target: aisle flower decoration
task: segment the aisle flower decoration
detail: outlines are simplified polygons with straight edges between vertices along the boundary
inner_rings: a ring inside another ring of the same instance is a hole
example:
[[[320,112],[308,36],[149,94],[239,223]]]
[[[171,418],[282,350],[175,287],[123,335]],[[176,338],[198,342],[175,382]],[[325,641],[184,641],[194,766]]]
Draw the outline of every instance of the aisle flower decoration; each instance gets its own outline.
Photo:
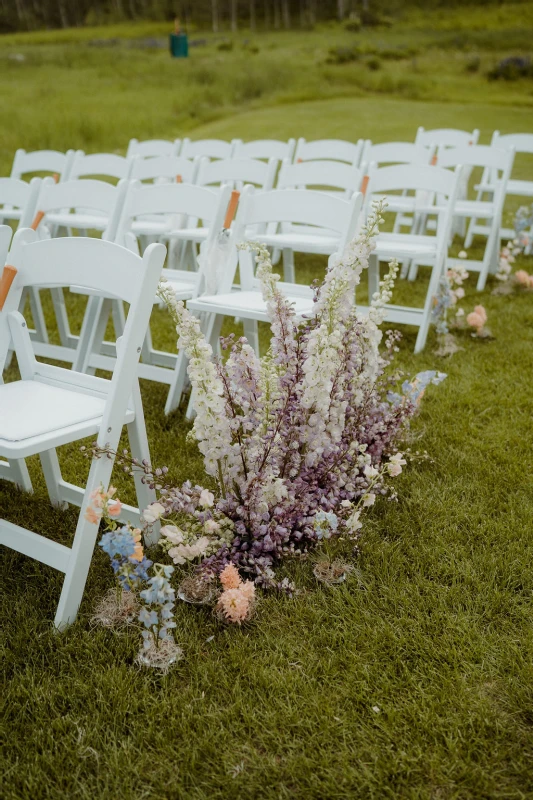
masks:
[[[523,269],[517,271],[513,274],[512,270],[517,256],[531,253],[532,243],[533,217],[533,203],[530,207],[521,206],[516,213],[514,225],[515,235],[500,252],[498,270],[495,276],[501,284],[493,290],[492,294],[511,294],[516,290],[533,290],[533,275],[530,275]]]
[[[454,267],[447,270],[440,280],[437,294],[433,301],[432,320],[436,328],[438,347],[434,354],[442,357],[449,356],[462,349],[450,329],[461,326],[464,311],[457,303],[464,298],[465,294],[463,283],[468,279],[469,275],[465,268],[460,265]]]
[[[158,500],[143,512],[146,528],[163,521],[161,546],[178,567],[190,564],[205,581],[221,580],[223,589],[217,606],[229,622],[247,619],[256,587],[271,588],[290,593],[295,589],[286,578],[279,582],[273,569],[285,559],[303,556],[331,536],[358,542],[365,515],[379,496],[396,497],[391,485],[406,462],[398,446],[418,408],[418,399],[410,394],[417,377],[396,394],[397,376],[387,377],[400,335],[389,331],[380,353],[383,335],[380,329],[399,265],[392,261],[365,315],[356,312],[355,292],[374,246],[383,205],[377,204],[366,226],[340,257],[331,260],[323,283],[315,289],[314,316],[297,320],[294,309],[279,289],[267,249],[258,244],[241,245],[255,252],[256,270],[271,323],[271,344],[265,356],[259,359],[244,337],[229,336],[220,341],[227,360],[215,358],[199,322],[163,282],[158,293],[170,310],[178,335],[178,347],[186,352],[196,414],[191,434],[203,455],[207,487],[186,482],[176,488],[165,477],[165,470],[135,463],[119,454],[119,462],[145,471],[144,480],[158,490]]]

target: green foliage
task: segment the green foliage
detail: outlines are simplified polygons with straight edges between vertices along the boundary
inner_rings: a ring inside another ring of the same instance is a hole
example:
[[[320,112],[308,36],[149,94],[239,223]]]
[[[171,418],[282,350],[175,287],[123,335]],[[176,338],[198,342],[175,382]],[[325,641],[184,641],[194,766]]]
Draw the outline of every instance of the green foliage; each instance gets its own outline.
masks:
[[[234,46],[234,42],[230,40],[226,40],[221,42],[216,46],[219,51],[230,52],[233,50]]]
[[[371,56],[365,62],[367,67],[372,71],[376,71],[381,69],[382,64],[380,59],[376,56]]]

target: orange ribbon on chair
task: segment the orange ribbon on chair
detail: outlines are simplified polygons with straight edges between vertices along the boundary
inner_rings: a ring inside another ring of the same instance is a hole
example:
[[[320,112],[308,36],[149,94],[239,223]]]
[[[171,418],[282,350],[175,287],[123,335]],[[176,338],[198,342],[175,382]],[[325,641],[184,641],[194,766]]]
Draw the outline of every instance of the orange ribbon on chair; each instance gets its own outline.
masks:
[[[54,173],[52,177],[53,177],[53,179],[56,184],[59,183],[59,173]]]
[[[12,284],[17,274],[17,269],[10,265],[5,265],[0,280],[0,312],[3,308]]]
[[[177,175],[176,176],[176,183],[181,184],[183,181],[182,176],[183,175],[179,174]]]
[[[224,228],[229,229],[234,218],[238,204],[240,196],[240,192],[236,190],[233,190],[228,204],[226,215],[224,222]]]
[[[369,180],[369,176],[365,175],[362,180],[360,192],[365,196],[367,191]]]
[[[437,154],[434,154],[432,157],[431,162],[430,162],[432,166],[436,166],[438,161]]]
[[[43,211],[38,211],[36,214],[34,219],[30,227],[35,231],[36,231],[45,214]]]

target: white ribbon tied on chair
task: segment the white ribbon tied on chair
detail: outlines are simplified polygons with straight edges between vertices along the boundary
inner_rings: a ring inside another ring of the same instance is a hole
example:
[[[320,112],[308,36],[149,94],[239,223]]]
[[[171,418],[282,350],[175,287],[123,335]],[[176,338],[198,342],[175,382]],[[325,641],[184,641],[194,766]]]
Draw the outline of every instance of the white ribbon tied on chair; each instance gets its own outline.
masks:
[[[198,258],[199,267],[203,277],[203,290],[200,294],[207,295],[211,295],[216,294],[219,289],[224,273],[230,250],[231,244],[230,240],[231,236],[229,229],[223,228],[217,236],[213,244],[204,251],[202,249]]]

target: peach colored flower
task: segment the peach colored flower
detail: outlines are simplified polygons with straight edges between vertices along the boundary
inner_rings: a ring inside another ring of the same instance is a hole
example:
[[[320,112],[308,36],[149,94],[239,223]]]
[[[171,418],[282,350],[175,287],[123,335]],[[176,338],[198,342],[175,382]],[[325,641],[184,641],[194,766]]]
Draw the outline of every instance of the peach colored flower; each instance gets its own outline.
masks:
[[[241,581],[237,568],[232,564],[228,564],[221,572],[219,577],[222,584],[225,590],[234,589],[240,586]]]
[[[515,273],[515,279],[517,283],[521,286],[525,287],[529,286],[530,281],[530,277],[525,270],[520,270]]]
[[[480,315],[480,316],[483,320],[483,326],[487,321],[487,315],[486,311],[482,305],[479,305],[475,306],[474,311],[475,312]]]
[[[90,493],[90,497],[93,502],[94,508],[102,508],[104,503],[105,496],[101,490],[102,489],[97,489]]]
[[[231,588],[224,591],[220,596],[218,604],[221,609],[228,620],[239,624],[246,619],[249,609],[249,601],[238,588]]]
[[[466,320],[468,325],[476,329],[477,330],[482,330],[484,323],[483,317],[475,311],[467,315]]]
[[[248,601],[252,601],[255,597],[255,584],[251,581],[245,581],[240,585],[239,590]]]
[[[100,520],[100,517],[96,511],[92,506],[88,506],[88,507],[85,513],[85,519],[89,522],[93,524],[98,524]]]
[[[108,513],[110,517],[115,518],[119,518],[122,508],[122,503],[118,500],[108,502]]]
[[[144,556],[142,543],[141,530],[137,528],[132,530],[132,537],[135,544],[135,548],[133,554],[129,557],[132,559],[141,562]]]

